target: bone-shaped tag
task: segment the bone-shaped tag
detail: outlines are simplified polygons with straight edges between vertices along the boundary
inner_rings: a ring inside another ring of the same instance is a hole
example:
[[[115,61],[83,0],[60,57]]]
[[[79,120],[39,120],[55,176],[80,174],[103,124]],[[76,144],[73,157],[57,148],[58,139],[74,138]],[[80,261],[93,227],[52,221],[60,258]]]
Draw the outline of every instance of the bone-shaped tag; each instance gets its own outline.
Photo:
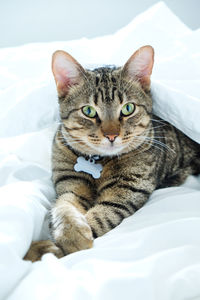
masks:
[[[101,164],[97,164],[95,163],[95,159],[91,159],[87,160],[83,157],[81,156],[82,157],[78,157],[77,160],[76,164],[74,165],[74,169],[77,173],[78,172],[82,171],[91,175],[96,179],[101,177],[101,172],[103,168]]]

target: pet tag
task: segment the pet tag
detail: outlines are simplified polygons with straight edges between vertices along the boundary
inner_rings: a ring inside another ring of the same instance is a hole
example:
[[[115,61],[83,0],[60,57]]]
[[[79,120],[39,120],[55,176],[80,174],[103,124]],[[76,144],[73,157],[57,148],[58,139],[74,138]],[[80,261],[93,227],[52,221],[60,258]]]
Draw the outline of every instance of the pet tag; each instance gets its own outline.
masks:
[[[101,177],[101,172],[103,168],[101,164],[96,164],[95,159],[93,158],[88,159],[88,160],[81,156],[82,157],[78,157],[77,160],[76,164],[74,165],[74,169],[77,173],[78,172],[82,171],[91,175],[96,179]]]

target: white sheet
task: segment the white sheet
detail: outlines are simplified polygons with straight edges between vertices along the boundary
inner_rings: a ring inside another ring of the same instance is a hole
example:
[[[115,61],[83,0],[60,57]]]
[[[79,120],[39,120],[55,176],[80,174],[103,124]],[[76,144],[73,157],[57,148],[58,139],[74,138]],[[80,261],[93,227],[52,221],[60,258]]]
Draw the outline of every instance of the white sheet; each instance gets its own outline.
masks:
[[[52,138],[55,131],[58,112],[55,87],[50,68],[51,54],[58,49],[63,49],[69,52],[84,66],[96,64],[123,64],[138,47],[150,43],[156,50],[155,66],[152,78],[152,89],[154,100],[154,111],[163,118],[171,122],[192,138],[200,142],[199,98],[200,68],[200,31],[191,31],[161,2],[137,17],[128,25],[113,35],[90,40],[84,39],[76,41],[26,45],[16,48],[0,49],[0,56],[0,205],[0,299],[16,300],[21,299],[70,299],[75,300],[104,299],[171,300],[200,299],[200,177],[190,177],[182,187],[164,189],[155,191],[147,204],[133,216],[124,220],[122,224],[104,236],[95,240],[94,248],[69,255],[59,260],[50,254],[45,255],[42,261],[33,264],[22,260],[32,240],[48,237],[46,213],[56,196],[50,180],[50,159]]]

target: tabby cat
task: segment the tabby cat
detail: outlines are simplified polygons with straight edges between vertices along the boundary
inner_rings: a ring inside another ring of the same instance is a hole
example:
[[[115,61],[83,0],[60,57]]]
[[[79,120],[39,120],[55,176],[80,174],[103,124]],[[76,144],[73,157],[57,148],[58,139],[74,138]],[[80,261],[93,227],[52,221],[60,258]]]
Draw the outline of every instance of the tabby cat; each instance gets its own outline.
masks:
[[[155,189],[170,186],[182,184],[189,174],[196,174],[200,172],[200,146],[171,125],[152,114],[152,101],[150,91],[150,78],[152,71],[154,59],[154,49],[150,46],[144,46],[135,52],[129,59],[124,66],[119,68],[111,67],[96,68],[92,71],[86,70],[70,55],[63,51],[57,51],[53,54],[52,68],[56,83],[58,92],[61,122],[56,133],[53,143],[52,165],[53,181],[57,194],[57,198],[50,212],[50,228],[52,240],[33,242],[25,258],[34,261],[40,259],[44,253],[51,252],[60,257],[79,250],[91,248],[93,244],[93,240],[109,231],[121,223],[123,219],[133,214],[142,207]],[[82,162],[77,161],[81,156]]]

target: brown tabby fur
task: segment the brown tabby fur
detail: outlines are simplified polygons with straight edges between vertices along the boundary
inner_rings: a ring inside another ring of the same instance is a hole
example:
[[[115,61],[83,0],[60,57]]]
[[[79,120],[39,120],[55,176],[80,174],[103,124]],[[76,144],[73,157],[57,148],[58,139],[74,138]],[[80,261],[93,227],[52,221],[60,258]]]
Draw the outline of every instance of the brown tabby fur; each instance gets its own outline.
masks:
[[[59,98],[61,123],[54,138],[52,159],[53,181],[57,194],[57,199],[50,213],[50,225],[52,241],[34,242],[25,258],[34,261],[40,259],[43,253],[52,252],[58,257],[80,250],[92,247],[93,238],[101,236],[121,223],[123,219],[133,214],[143,206],[153,191],[158,188],[182,184],[189,174],[196,174],[200,172],[200,146],[171,125],[152,114],[152,101],[149,89],[151,69],[147,77],[146,75],[131,79],[128,69],[131,61],[138,53],[134,54],[123,68],[99,68],[92,71],[85,70],[70,56],[63,51],[62,55],[68,55],[67,59],[78,68],[78,74],[73,83],[67,81],[62,85],[54,74],[57,84]],[[102,164],[103,170],[99,179],[95,179],[87,173],[74,171],[74,166],[79,155],[86,157],[93,155],[100,155],[98,163]],[[130,116],[122,117],[120,111],[123,105],[128,102],[134,102],[135,110]],[[92,105],[96,110],[98,115],[94,118],[85,117],[80,108],[86,105]],[[106,136],[117,135],[117,139],[112,143]],[[114,150],[115,145],[119,147]]]

